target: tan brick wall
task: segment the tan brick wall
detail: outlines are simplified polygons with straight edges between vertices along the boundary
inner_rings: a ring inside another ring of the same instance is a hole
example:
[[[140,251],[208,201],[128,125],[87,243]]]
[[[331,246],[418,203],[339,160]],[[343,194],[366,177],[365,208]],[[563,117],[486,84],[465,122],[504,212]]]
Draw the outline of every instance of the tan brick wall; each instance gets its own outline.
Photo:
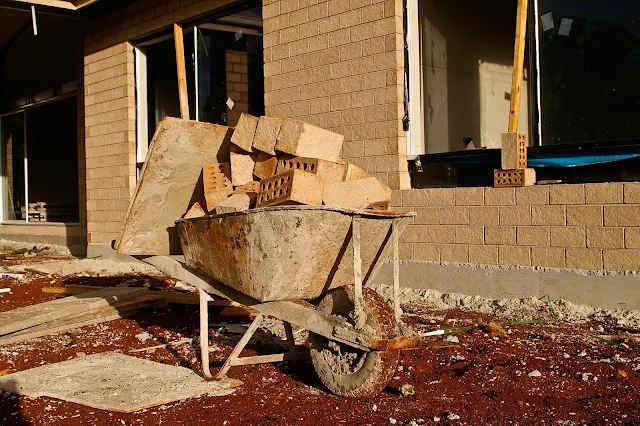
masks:
[[[342,156],[368,171],[393,188],[410,188],[406,157],[406,136],[402,130],[403,100],[403,41],[402,0],[263,0],[265,83],[265,106],[267,115],[299,118],[343,134],[345,138]]]
[[[417,215],[402,237],[401,254],[403,260],[413,260],[530,266],[596,270],[640,271],[640,183],[605,183],[593,184],[536,186],[523,188],[441,188],[394,191],[394,206],[415,211]]]
[[[228,0],[142,0],[114,13],[88,24],[85,39],[84,78],[84,107],[85,139],[87,239],[89,243],[108,243],[116,238],[136,183],[136,159],[135,84],[133,46],[130,41],[161,30],[172,30],[173,23],[207,13],[232,2]]]
[[[227,111],[227,125],[234,127],[237,123],[242,112],[248,113],[249,109],[248,68],[248,56],[246,52],[236,51],[225,51],[225,58],[226,80],[226,89],[227,97],[233,100],[234,103],[233,110]]]

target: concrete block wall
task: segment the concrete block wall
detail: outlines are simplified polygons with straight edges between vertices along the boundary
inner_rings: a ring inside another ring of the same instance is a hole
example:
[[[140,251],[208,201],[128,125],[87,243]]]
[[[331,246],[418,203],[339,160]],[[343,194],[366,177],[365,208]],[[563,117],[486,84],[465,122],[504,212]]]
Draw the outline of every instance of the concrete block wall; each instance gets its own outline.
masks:
[[[640,271],[640,182],[562,185],[545,185],[520,188],[443,188],[394,191],[393,206],[417,212],[417,216],[401,238],[401,258],[405,260],[491,264],[616,271]]]
[[[173,24],[208,13],[233,2],[229,0],[142,0],[86,25],[84,61],[84,101],[86,185],[87,239],[89,244],[107,244],[116,238],[136,184],[136,153],[134,49],[131,41],[161,31],[172,31]]]
[[[248,56],[246,52],[236,51],[225,51],[226,80],[226,89],[227,97],[233,100],[234,104],[233,110],[227,110],[227,126],[236,126],[242,112],[248,113],[249,109],[248,66]]]
[[[403,39],[402,0],[263,0],[265,96],[266,115],[298,118],[346,135],[342,156],[371,173],[394,189],[410,188],[406,157],[406,134],[402,131],[403,101]]]

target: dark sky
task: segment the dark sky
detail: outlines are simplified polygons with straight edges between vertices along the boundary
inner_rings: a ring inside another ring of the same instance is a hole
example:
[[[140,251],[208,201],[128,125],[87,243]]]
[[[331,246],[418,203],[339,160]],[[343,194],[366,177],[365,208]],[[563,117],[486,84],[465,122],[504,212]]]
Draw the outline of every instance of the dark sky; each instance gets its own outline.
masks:
[[[585,18],[593,22],[602,21],[625,28],[637,37],[640,37],[640,0],[539,0],[540,16],[552,11],[555,27],[559,26],[561,18]]]

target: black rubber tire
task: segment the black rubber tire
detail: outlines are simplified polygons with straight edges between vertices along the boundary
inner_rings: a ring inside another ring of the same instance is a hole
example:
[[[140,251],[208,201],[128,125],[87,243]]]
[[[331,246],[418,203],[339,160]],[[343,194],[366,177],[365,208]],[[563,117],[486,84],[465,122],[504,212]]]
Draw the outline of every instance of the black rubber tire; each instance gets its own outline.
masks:
[[[365,352],[346,345],[332,341],[322,336],[310,333],[311,348],[310,353],[314,368],[323,384],[336,395],[348,397],[361,397],[374,395],[380,392],[389,382],[395,373],[399,358],[399,350],[373,351]],[[398,329],[393,312],[385,301],[374,290],[363,288],[364,310],[367,316],[367,329],[379,338],[389,339],[397,336]],[[325,314],[346,316],[353,311],[353,300],[354,294],[353,285],[331,290],[322,300],[317,309]],[[335,350],[337,346],[341,354],[357,357],[358,360],[355,371],[345,372],[336,371],[335,363],[327,361],[336,359]]]

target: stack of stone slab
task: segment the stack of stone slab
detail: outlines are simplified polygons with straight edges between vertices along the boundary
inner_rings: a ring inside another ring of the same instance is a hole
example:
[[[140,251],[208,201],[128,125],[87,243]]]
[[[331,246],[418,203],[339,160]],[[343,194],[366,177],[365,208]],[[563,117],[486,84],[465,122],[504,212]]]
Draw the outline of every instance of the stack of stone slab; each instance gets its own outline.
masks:
[[[519,133],[511,132],[502,134],[501,145],[501,163],[502,169],[494,170],[494,187],[517,187],[530,186],[536,184],[536,177],[535,170],[527,167],[527,150],[526,133]]]
[[[340,158],[344,136],[299,120],[264,116],[256,117],[243,113],[231,137],[230,162],[202,165],[202,181],[204,189],[204,199],[192,204],[183,218],[192,218],[215,214],[222,214],[263,207],[282,205],[305,205],[316,206],[325,205],[344,208],[388,210],[392,191],[363,170],[352,164],[346,163]]]

